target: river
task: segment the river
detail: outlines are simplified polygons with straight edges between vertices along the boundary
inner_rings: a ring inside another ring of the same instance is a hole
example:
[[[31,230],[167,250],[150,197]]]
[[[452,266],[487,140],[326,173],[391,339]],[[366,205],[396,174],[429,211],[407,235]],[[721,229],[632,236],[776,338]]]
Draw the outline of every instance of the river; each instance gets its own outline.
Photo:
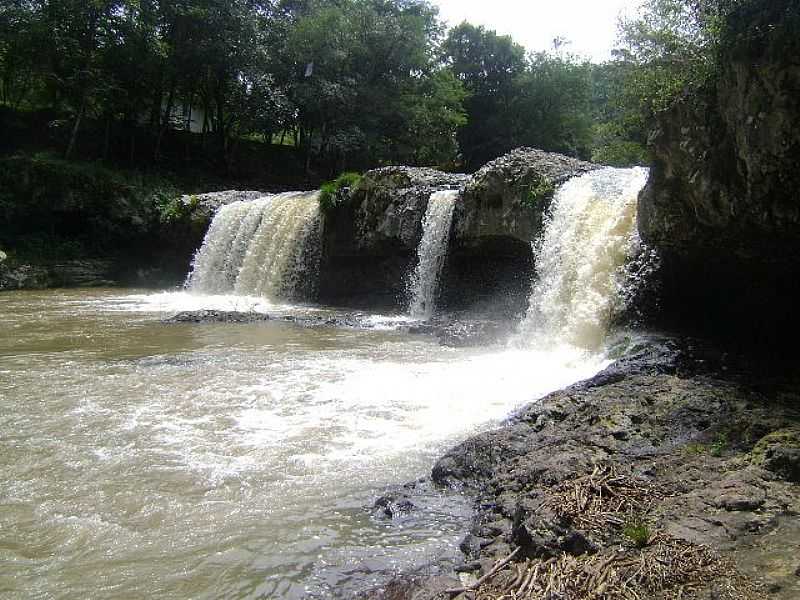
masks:
[[[163,319],[182,310],[205,308],[276,311],[283,315],[332,315],[336,309],[297,305],[272,305],[263,299],[115,289],[2,293],[0,306],[0,594],[30,598],[255,598],[348,597],[354,590],[385,581],[393,572],[455,557],[470,509],[464,498],[443,490],[435,491],[413,519],[378,519],[370,507],[387,487],[426,476],[439,453],[476,431],[488,429],[523,403],[592,374],[607,364],[602,355],[552,347],[545,351],[507,348],[455,349],[397,330],[401,315],[364,315],[365,328],[305,327],[278,321],[248,324],[166,324]]]

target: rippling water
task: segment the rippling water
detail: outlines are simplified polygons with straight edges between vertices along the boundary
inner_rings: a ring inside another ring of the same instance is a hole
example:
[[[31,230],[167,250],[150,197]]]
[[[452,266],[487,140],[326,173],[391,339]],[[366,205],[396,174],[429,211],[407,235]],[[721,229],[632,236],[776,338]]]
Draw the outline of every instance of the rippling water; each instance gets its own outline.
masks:
[[[573,350],[452,349],[393,330],[404,317],[373,315],[374,329],[302,328],[278,321],[253,324],[162,324],[160,319],[179,310],[205,307],[266,310],[303,314],[329,309],[269,305],[257,299],[86,290],[2,293],[0,303],[0,592],[22,597],[129,598],[298,597],[344,595],[371,582],[379,583],[395,569],[423,565],[438,557],[454,555],[464,527],[465,501],[445,493],[431,500],[422,519],[395,522],[375,520],[368,508],[385,487],[427,475],[436,457],[450,445],[494,423],[523,403],[598,371],[605,361]]]

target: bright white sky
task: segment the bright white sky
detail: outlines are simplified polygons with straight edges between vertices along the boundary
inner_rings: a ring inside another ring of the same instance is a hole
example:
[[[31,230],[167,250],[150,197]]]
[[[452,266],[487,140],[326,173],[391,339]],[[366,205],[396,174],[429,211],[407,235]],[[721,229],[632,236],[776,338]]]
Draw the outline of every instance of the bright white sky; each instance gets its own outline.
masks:
[[[553,41],[556,37],[564,37],[571,43],[566,49],[571,52],[585,56],[596,62],[608,59],[617,34],[617,20],[621,12],[633,13],[642,0],[432,0],[440,9],[440,16],[450,26],[454,26],[466,20],[475,25],[481,25],[503,35],[510,35],[514,41],[532,51],[551,50]]]

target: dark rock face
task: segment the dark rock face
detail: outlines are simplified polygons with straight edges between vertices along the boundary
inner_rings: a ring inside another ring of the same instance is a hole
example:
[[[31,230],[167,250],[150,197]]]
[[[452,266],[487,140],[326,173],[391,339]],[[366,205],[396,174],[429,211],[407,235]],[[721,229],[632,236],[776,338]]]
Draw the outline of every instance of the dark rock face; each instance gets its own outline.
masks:
[[[569,157],[521,147],[488,164],[472,176],[449,174],[426,168],[388,167],[368,172],[356,189],[345,194],[334,211],[325,217],[324,253],[320,299],[328,303],[403,305],[406,295],[405,278],[416,260],[416,250],[422,235],[422,221],[432,192],[447,189],[460,189],[464,192],[455,207],[448,258],[443,276],[442,295],[439,305],[446,310],[491,313],[504,317],[517,316],[526,309],[533,272],[531,244],[540,233],[543,218],[556,187],[567,179],[599,167]]]
[[[705,91],[682,101],[660,116],[651,144],[655,159],[649,183],[640,197],[639,228],[645,242],[658,248],[664,260],[664,308],[675,313],[683,306],[692,306],[697,320],[714,320],[720,329],[742,328],[749,335],[771,330],[778,333],[793,321],[789,298],[797,298],[800,269],[800,168],[800,67],[795,58],[800,52],[800,8],[791,0],[779,0],[768,2],[746,2],[731,15],[724,27],[728,41],[721,54],[721,72]],[[682,319],[693,315],[675,315]]]
[[[113,286],[117,284],[119,275],[118,266],[113,261],[94,259],[83,259],[44,264],[34,264],[10,262],[0,262],[0,290],[43,289],[55,287],[98,287]]]
[[[398,167],[386,167],[367,172],[355,190],[345,192],[336,209],[325,215],[322,264],[319,297],[322,302],[355,306],[398,306],[405,302],[405,278],[415,259],[417,246],[422,236],[422,222],[430,196],[435,191],[462,188],[466,179],[466,175],[450,174],[426,168]]]

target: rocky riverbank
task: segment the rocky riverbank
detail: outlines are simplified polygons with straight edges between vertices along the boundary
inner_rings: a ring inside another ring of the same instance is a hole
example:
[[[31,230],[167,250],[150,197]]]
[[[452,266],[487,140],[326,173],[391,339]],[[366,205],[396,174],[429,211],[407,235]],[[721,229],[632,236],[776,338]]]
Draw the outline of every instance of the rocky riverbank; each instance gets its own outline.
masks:
[[[487,598],[765,598],[787,599],[800,597],[800,539],[797,516],[800,512],[800,394],[797,380],[736,359],[702,344],[650,337],[632,353],[593,378],[553,394],[520,410],[502,428],[473,437],[449,451],[433,467],[432,481],[439,486],[459,489],[475,499],[475,518],[462,544],[464,562],[449,576],[409,575],[364,596],[373,599]],[[391,500],[411,511],[414,499],[400,494]],[[494,565],[513,554],[513,559],[494,573]]]

